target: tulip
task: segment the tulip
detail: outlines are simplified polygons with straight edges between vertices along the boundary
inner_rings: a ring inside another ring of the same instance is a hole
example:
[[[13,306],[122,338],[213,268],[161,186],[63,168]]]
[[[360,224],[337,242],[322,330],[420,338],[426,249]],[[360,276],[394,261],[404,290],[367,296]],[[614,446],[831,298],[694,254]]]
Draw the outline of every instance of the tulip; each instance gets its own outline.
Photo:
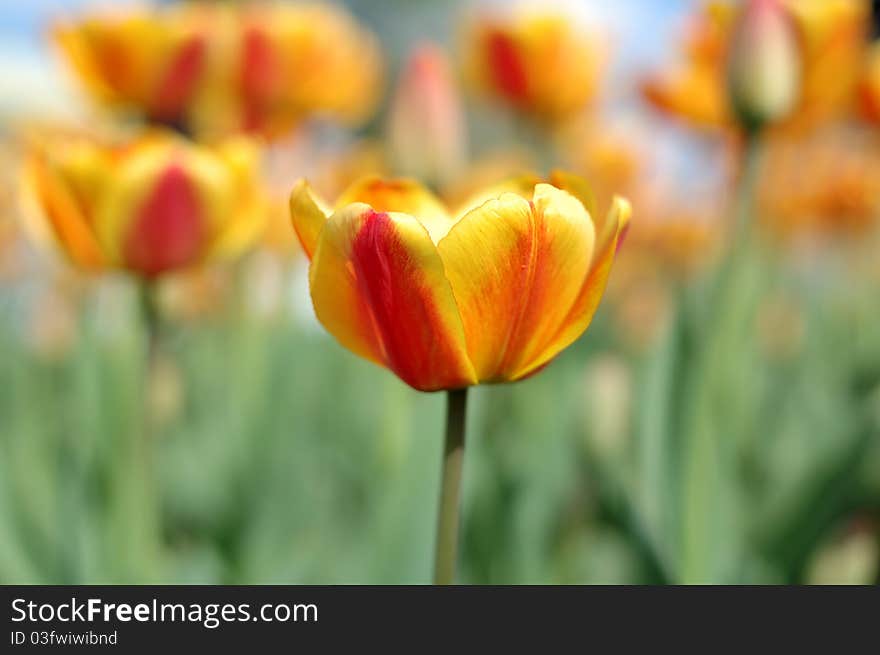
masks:
[[[445,186],[458,174],[465,161],[465,122],[458,92],[447,57],[441,49],[432,45],[422,45],[412,54],[402,75],[391,109],[389,125],[390,156],[401,173],[429,181],[435,186]]]
[[[793,109],[798,99],[800,71],[800,54],[791,18],[779,0],[750,0],[746,5],[733,32],[728,65],[728,80],[731,105],[741,125],[748,129],[758,129],[768,123],[783,120]]]
[[[102,104],[113,108],[140,111],[150,120],[172,124],[182,122],[205,70],[208,35],[206,22],[189,10],[174,10],[159,14],[138,13],[89,17],[81,21],[59,24],[52,33],[57,44],[87,91]]]
[[[211,68],[203,96],[194,108],[193,122],[199,130],[214,134],[240,130],[275,137],[287,133],[300,122],[311,117],[327,118],[347,125],[359,124],[371,116],[378,102],[382,84],[382,59],[377,40],[341,8],[324,4],[295,4],[276,2],[262,2],[218,9],[216,66]]]
[[[590,35],[584,34],[573,25],[571,19],[560,15],[538,14],[519,16],[508,19],[485,19],[476,24],[468,38],[468,67],[476,87],[519,112],[545,122],[552,122],[567,119],[583,110],[593,98],[597,90],[603,58],[602,49]]]
[[[317,318],[341,344],[362,357],[386,367],[418,391],[448,390],[447,422],[439,506],[434,581],[443,585],[454,581],[460,482],[464,448],[466,388],[483,382],[515,382],[539,371],[586,330],[599,303],[630,209],[628,201],[616,196],[604,221],[590,214],[591,196],[582,179],[556,172],[548,184],[528,177],[510,181],[454,214],[426,189],[411,180],[363,179],[341,195],[332,213],[304,182],[298,182],[289,198],[293,225],[310,260],[310,290]]]
[[[290,201],[294,227],[310,260],[310,289],[317,317],[341,344],[363,357],[388,368],[416,390],[457,389],[485,382],[510,382],[527,377],[547,364],[587,328],[602,296],[619,237],[630,213],[627,201],[616,197],[605,220],[595,219],[586,208],[590,203],[582,180],[558,172],[549,183],[534,183],[527,192],[520,183],[453,217],[431,193],[413,181],[365,179],[342,194],[332,214],[303,181],[296,185]]]
[[[865,48],[865,35],[869,18],[868,3],[858,0],[750,0],[740,9],[737,3],[718,0],[706,2],[695,16],[682,48],[683,63],[651,77],[642,83],[642,94],[651,105],[694,126],[713,129],[734,127],[741,120],[752,121],[754,117],[740,113],[756,110],[758,119],[764,114],[780,119],[779,129],[791,131],[811,129],[823,121],[847,112],[856,94],[858,77]]]
[[[258,237],[264,221],[263,202],[257,179],[258,151],[253,143],[242,138],[231,139],[213,147],[200,146],[167,132],[150,132],[123,144],[108,144],[91,139],[71,137],[33,145],[23,173],[30,208],[30,225],[35,233],[57,244],[74,264],[87,270],[123,269],[147,279],[208,260],[238,254]]]

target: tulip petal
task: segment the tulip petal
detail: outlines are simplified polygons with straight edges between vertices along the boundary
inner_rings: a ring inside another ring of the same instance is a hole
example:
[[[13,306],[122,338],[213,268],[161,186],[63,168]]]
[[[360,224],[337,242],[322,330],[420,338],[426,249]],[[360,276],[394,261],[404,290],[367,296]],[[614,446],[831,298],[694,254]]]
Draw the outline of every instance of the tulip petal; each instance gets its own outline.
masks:
[[[325,205],[313,192],[305,180],[299,180],[292,190],[289,201],[290,214],[295,232],[306,255],[311,261],[315,251],[320,233],[327,219],[328,211],[324,209]]]
[[[171,165],[161,174],[151,192],[138,209],[123,246],[123,256],[127,266],[148,276],[153,276],[172,269],[194,263],[198,258],[205,240],[204,227],[200,219],[202,210],[196,190],[184,170],[178,165]]]
[[[595,238],[593,223],[580,201],[568,193],[546,184],[537,184],[532,203],[517,195],[508,193],[489,201],[464,216],[437,246],[461,313],[471,360],[480,381],[510,381],[520,378],[532,368],[529,363],[541,356],[560,330],[579,294],[589,269]]]
[[[417,218],[427,229],[434,243],[438,243],[446,234],[454,223],[442,203],[427,189],[416,181],[407,179],[383,180],[377,177],[367,177],[356,182],[341,195],[337,203],[338,208],[358,201],[369,205],[378,212],[401,212]]]
[[[412,387],[425,391],[463,387],[475,383],[476,379],[466,351],[464,332],[449,282],[445,278],[443,264],[425,228],[413,217],[405,214],[378,212],[363,203],[355,203],[339,210],[330,217],[321,232],[310,270],[310,288],[316,315],[329,332],[345,347],[374,362],[386,366]]]
[[[584,279],[579,293],[555,337],[549,341],[538,355],[523,363],[522,369],[516,372],[516,377],[528,376],[544,366],[560,352],[576,340],[588,327],[603,295],[612,264],[621,239],[628,227],[631,214],[631,204],[625,199],[615,195],[606,218],[601,222],[597,222],[598,240],[588,274]]]
[[[580,176],[561,170],[553,170],[550,177],[550,182],[553,186],[566,191],[578,199],[583,205],[592,218],[597,215],[596,198],[594,191],[586,181]]]
[[[204,64],[206,47],[205,38],[200,35],[191,35],[180,44],[157,87],[152,105],[151,113],[154,118],[171,121],[178,119],[183,115],[185,107],[193,95]]]
[[[237,205],[233,211],[224,212],[225,222],[220,226],[208,253],[209,257],[230,258],[241,253],[258,239],[265,228],[268,217],[268,206],[262,194],[258,173],[259,169],[259,152],[252,141],[244,139],[230,139],[216,148],[216,154],[228,168],[233,184],[233,192]]]
[[[214,153],[156,133],[118,154],[113,182],[103,196],[96,212],[95,226],[97,235],[106,251],[124,266],[150,275],[196,263],[209,253],[212,244],[224,227],[224,220],[237,202],[235,175],[224,161]]]
[[[37,207],[41,207],[52,233],[73,263],[86,269],[98,269],[106,265],[107,259],[81,206],[74,191],[54,168],[39,155],[34,155],[27,163],[24,173],[26,189],[34,206],[34,213],[41,213]],[[35,231],[44,232],[42,228],[35,225]]]

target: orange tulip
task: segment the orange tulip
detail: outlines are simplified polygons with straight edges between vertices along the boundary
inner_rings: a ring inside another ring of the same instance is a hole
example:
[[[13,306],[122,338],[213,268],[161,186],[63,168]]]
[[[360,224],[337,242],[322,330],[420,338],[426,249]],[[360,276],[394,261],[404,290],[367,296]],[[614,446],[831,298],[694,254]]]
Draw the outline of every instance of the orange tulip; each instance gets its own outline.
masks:
[[[477,22],[468,35],[468,69],[476,87],[518,111],[544,121],[565,120],[583,110],[595,96],[604,57],[603,50],[591,36],[578,30],[569,17],[549,14],[525,14],[506,19],[487,18]]]
[[[389,368],[411,387],[425,391],[461,388],[485,382],[511,382],[528,376],[543,368],[587,328],[600,301],[630,207],[626,199],[615,198],[605,220],[591,216],[589,194],[582,179],[556,172],[549,183],[523,178],[495,190],[482,202],[452,215],[430,192],[411,180],[364,179],[344,192],[331,213],[303,181],[295,186],[290,201],[293,225],[311,262],[310,289],[317,317],[342,345],[370,361]]]
[[[99,15],[56,27],[54,36],[85,87],[102,105],[138,111],[150,120],[172,124],[203,135],[217,136],[244,131],[277,137],[309,117],[320,116],[348,123],[366,120],[375,107],[381,86],[382,64],[377,41],[340,8],[319,4],[291,4],[269,1],[236,5],[197,3],[118,15]]]
[[[257,183],[258,151],[250,141],[238,137],[214,147],[199,146],[166,132],[148,133],[122,145],[102,143],[92,139],[68,137],[35,144],[26,160],[24,174],[26,197],[31,207],[29,224],[37,234],[58,244],[75,265],[92,270],[120,267],[148,278],[210,259],[237,254],[258,237],[264,221],[262,196]]]
[[[800,96],[790,115],[780,126],[789,129],[811,128],[822,121],[847,111],[853,102],[865,47],[864,43],[870,17],[869,4],[861,0],[785,0],[784,4],[794,23],[798,38],[800,62]],[[694,16],[682,48],[683,61],[679,65],[645,80],[642,86],[643,95],[650,104],[697,127],[714,129],[733,127],[734,119],[726,79],[731,38],[739,17],[736,3],[715,0],[704,3],[701,12]]]

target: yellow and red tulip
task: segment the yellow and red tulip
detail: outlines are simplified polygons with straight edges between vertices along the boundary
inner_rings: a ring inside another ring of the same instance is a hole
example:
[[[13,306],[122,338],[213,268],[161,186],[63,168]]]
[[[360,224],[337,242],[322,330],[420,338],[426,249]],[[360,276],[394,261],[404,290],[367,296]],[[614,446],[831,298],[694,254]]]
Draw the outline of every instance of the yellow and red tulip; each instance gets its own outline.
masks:
[[[28,213],[33,231],[56,243],[76,266],[91,270],[111,268],[125,269],[148,278],[215,258],[237,254],[258,238],[264,222],[264,206],[257,176],[259,159],[256,145],[240,136],[211,147],[196,145],[169,132],[149,132],[123,144],[110,144],[82,137],[55,138],[33,144],[24,167],[25,196],[31,207]]]
[[[870,4],[862,0],[784,0],[784,6],[796,28],[801,71],[799,98],[788,118],[781,122],[780,128],[791,130],[810,128],[849,110],[855,97],[870,16]],[[740,18],[736,3],[722,0],[705,2],[698,14],[694,16],[682,48],[683,61],[679,65],[646,79],[642,86],[643,95],[650,104],[697,127],[713,129],[732,127],[736,122],[726,80],[733,32]]]
[[[382,87],[383,63],[377,39],[338,6],[316,3],[299,4],[275,2],[259,2],[218,9],[218,47],[202,101],[196,107],[194,122],[201,130],[213,133],[241,130],[271,136],[282,135],[304,119],[317,116],[353,125],[369,118],[376,107]]]
[[[99,15],[56,27],[55,38],[87,90],[102,104],[140,112],[149,120],[172,124],[202,135],[215,137],[244,131],[270,136],[283,135],[303,120],[317,115],[348,123],[367,119],[375,107],[381,86],[382,62],[376,39],[340,8],[322,4],[293,4],[269,1],[231,5],[224,3],[200,3],[110,15]]]
[[[184,121],[206,72],[210,34],[210,21],[205,13],[187,7],[147,13],[121,13],[87,17],[81,21],[61,23],[52,31],[55,41],[85,88],[98,102],[111,108],[139,112],[154,122],[179,123]]]
[[[517,381],[538,371],[583,333],[598,306],[630,209],[628,201],[616,197],[605,219],[594,217],[587,208],[592,204],[582,179],[558,172],[546,183],[523,177],[492,192],[481,203],[454,214],[420,184],[407,180],[364,179],[342,194],[332,212],[300,181],[293,190],[290,202],[294,227],[310,260],[310,288],[316,315],[328,331],[344,346],[363,357],[388,368],[415,389],[426,391],[460,388],[481,383]]]
[[[570,17],[554,14],[534,14],[529,13],[503,17],[484,17],[472,27],[467,40],[467,67],[476,87],[492,97],[520,112],[546,122],[564,120],[583,111],[596,94],[604,57],[604,50],[591,35],[585,34],[574,25]]]

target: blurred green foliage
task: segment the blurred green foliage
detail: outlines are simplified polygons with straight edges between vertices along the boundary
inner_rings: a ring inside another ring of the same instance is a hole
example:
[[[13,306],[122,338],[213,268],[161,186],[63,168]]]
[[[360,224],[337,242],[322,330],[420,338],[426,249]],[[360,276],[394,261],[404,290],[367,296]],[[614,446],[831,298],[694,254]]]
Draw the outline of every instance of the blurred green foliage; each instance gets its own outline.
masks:
[[[164,353],[181,371],[182,406],[148,444],[140,431],[144,348],[133,289],[126,321],[113,326],[94,297],[83,308],[77,341],[64,359],[46,362],[27,346],[14,293],[4,288],[0,329],[0,577],[2,583],[428,583],[430,576],[444,410],[444,395],[414,393],[391,375],[345,352],[324,333],[293,319],[266,320],[241,309],[203,321],[166,325]],[[722,335],[724,320],[704,282],[682,291],[681,308],[664,326],[654,345],[641,351],[624,342],[604,306],[587,334],[542,374],[514,385],[473,389],[465,470],[463,542],[459,578],[471,583],[801,582],[809,580],[818,554],[861,525],[875,539],[880,500],[880,437],[878,431],[880,340],[875,330],[877,299],[870,289],[815,284],[764,260],[743,269],[760,280],[741,315],[747,328],[761,304],[785,294],[804,308],[806,331],[794,353],[772,355],[753,328]],[[876,573],[876,561],[859,569]]]

